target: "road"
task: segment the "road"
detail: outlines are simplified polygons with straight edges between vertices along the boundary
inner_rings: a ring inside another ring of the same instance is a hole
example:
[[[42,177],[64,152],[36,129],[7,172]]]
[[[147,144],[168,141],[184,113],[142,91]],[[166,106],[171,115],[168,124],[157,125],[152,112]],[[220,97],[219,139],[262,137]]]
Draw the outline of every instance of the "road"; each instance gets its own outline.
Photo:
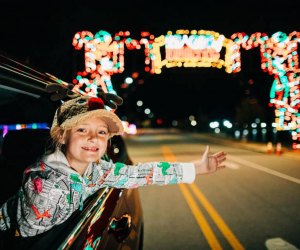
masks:
[[[146,134],[138,136],[130,136],[125,138],[129,154],[134,162],[157,161],[165,160],[172,161],[190,162],[200,157],[204,150],[206,145],[210,145],[212,153],[221,150],[226,151],[228,155],[225,169],[210,175],[204,175],[198,176],[193,184],[189,185],[185,184],[164,186],[148,186],[139,189],[145,221],[144,250],[195,249],[242,249],[295,250],[300,248],[300,157],[295,157],[255,152],[241,147],[218,144],[218,140],[196,134],[174,134]]]

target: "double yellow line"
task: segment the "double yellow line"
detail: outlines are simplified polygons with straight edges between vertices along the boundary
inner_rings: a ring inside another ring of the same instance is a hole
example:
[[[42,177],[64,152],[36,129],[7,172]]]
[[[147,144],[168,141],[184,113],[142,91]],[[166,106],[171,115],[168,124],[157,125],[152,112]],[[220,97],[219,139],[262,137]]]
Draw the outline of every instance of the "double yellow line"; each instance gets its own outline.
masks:
[[[234,250],[243,250],[245,249],[221,217],[212,205],[200,190],[195,184],[185,185],[187,184],[179,184],[179,187],[199,226],[205,237],[211,249],[216,250],[221,250],[223,249],[220,243],[200,209],[188,188],[189,187],[194,194],[198,201],[200,202],[212,219],[229,243]],[[164,157],[167,161],[172,162],[176,161],[176,157],[168,146],[162,146],[161,149],[163,153]]]

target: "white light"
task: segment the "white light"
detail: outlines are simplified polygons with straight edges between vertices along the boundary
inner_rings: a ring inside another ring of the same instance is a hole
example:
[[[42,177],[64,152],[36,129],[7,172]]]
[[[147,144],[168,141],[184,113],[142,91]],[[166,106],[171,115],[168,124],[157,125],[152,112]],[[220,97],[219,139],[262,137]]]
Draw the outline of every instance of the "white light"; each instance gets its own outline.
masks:
[[[215,128],[219,127],[219,122],[215,121],[216,122],[210,122],[209,126],[211,127],[209,128]]]
[[[248,135],[249,131],[246,129],[243,130],[243,134],[244,136]]]
[[[228,128],[232,128],[232,123],[229,121],[228,120],[224,120],[223,123],[224,126]]]
[[[195,118],[192,114],[191,116],[190,114],[189,119],[191,121],[195,120]]]
[[[264,128],[268,125],[266,123],[262,122],[261,124],[261,128]]]
[[[139,107],[143,105],[143,102],[140,100],[137,101],[137,106],[139,106]]]
[[[238,130],[237,129],[234,133],[236,139],[238,139],[240,136],[240,131]]]
[[[104,70],[109,70],[113,69],[113,63],[107,58],[102,58],[101,61],[101,68]]]
[[[256,123],[252,123],[251,126],[253,128],[257,128],[257,124]]]
[[[129,77],[128,77],[126,78],[125,79],[125,83],[130,84],[133,82],[133,78]]]
[[[218,134],[219,132],[220,134],[220,129],[219,128],[215,128],[214,132]]]
[[[137,129],[135,124],[130,124],[128,128],[130,134],[136,134],[137,133]]]
[[[197,124],[198,123],[194,120],[191,121],[191,126],[196,126]]]
[[[151,110],[148,108],[147,107],[144,111],[145,114],[150,114]]]
[[[260,119],[258,118],[256,118],[255,121],[256,123],[260,123]]]

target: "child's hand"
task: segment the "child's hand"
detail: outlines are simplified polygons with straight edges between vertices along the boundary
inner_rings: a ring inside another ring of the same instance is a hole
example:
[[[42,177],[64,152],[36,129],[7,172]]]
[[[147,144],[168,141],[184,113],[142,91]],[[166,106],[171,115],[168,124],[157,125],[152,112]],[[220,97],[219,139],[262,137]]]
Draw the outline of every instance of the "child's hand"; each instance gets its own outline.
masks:
[[[225,164],[221,164],[226,160],[226,156],[225,152],[221,151],[216,153],[212,155],[209,155],[210,148],[211,147],[207,146],[205,151],[202,156],[202,158],[200,161],[194,162],[196,170],[196,174],[207,174],[216,172],[218,170],[225,168]]]

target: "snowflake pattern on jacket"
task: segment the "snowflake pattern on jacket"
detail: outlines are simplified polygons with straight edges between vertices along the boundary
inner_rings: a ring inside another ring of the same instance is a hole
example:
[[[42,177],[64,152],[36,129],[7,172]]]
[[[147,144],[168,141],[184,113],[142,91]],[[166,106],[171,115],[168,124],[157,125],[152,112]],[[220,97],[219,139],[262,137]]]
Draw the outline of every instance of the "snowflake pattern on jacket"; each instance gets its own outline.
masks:
[[[58,150],[52,154],[46,155],[24,171],[23,182],[21,187],[18,193],[1,206],[0,211],[0,230],[8,230],[11,226],[11,219],[8,214],[9,203],[13,204],[17,204],[17,227],[22,237],[33,236],[42,233],[67,220],[76,209],[81,209],[84,201],[90,196],[100,189],[105,187],[118,188],[135,188],[153,184],[158,185],[162,185],[193,182],[195,177],[195,168],[193,163],[174,163],[162,162],[140,163],[133,165],[126,165],[122,163],[114,163],[101,160],[97,163],[91,163],[87,169],[83,176],[82,176],[70,167],[65,156],[61,151]]]

